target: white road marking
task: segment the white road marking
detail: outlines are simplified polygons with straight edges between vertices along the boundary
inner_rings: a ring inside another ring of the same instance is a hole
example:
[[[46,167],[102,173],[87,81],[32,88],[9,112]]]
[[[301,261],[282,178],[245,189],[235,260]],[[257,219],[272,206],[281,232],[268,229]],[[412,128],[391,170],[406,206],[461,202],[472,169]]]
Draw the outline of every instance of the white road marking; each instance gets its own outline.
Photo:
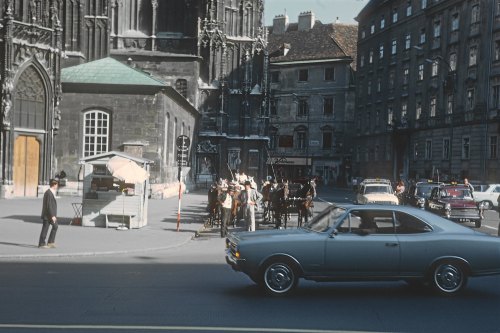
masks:
[[[0,324],[0,329],[31,329],[36,330],[41,329],[74,330],[110,330],[133,331],[137,330],[152,331],[192,331],[215,332],[255,332],[286,333],[340,333],[346,331],[331,330],[311,329],[265,328],[225,327],[193,326],[157,326],[113,325],[47,325],[25,324]],[[368,331],[349,331],[352,333],[371,333]]]

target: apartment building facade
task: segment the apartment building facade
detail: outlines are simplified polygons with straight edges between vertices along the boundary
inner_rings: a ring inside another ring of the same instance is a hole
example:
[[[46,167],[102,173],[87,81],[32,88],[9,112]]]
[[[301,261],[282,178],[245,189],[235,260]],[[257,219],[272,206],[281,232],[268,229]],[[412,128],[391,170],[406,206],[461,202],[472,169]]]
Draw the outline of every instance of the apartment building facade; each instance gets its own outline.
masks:
[[[359,22],[355,127],[353,166],[354,173],[363,177],[461,179],[465,177],[476,180],[493,181],[498,178],[498,140],[500,133],[499,101],[500,93],[500,1],[478,0],[395,0],[391,1],[371,0],[356,17]]]
[[[351,176],[350,165],[351,152],[349,148],[354,107],[354,65],[356,45],[357,26],[337,23],[324,24],[316,20],[313,12],[305,12],[300,14],[296,23],[290,23],[287,15],[275,16],[269,35],[270,81],[270,125],[269,132],[270,140],[268,164],[268,174],[277,178],[296,181],[318,176],[327,184],[346,183]]]

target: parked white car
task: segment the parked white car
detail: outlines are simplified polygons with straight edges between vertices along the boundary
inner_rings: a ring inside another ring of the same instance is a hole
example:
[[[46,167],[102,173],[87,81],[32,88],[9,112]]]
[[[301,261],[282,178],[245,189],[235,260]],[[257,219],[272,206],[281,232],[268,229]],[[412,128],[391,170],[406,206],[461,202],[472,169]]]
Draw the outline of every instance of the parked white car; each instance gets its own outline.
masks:
[[[356,199],[356,204],[382,204],[397,205],[399,204],[399,200],[395,194],[390,181],[385,179],[366,179],[360,184]]]
[[[473,192],[473,196],[476,203],[482,203],[485,210],[486,209],[491,209],[494,207],[498,207],[498,198],[500,194],[500,184],[490,184],[480,190],[479,192],[475,186],[475,191]]]

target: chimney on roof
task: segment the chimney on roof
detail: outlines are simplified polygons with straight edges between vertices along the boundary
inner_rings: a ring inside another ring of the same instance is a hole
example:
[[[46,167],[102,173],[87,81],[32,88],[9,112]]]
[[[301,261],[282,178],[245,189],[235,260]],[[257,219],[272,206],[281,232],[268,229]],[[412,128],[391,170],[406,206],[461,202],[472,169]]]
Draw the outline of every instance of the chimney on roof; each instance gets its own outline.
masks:
[[[272,33],[275,34],[279,34],[279,35],[283,34],[287,31],[289,23],[289,19],[287,15],[286,14],[284,15],[277,15],[273,20],[273,29]]]
[[[313,12],[311,11],[307,11],[309,12],[304,12],[299,15],[298,20],[298,31],[308,31],[314,27],[315,20],[315,16]]]

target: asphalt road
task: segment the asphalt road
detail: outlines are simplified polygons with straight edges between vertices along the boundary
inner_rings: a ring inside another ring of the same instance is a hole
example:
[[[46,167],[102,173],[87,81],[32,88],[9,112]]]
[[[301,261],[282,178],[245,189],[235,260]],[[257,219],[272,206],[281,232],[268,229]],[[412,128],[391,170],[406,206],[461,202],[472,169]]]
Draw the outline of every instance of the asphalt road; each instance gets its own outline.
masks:
[[[167,251],[136,255],[42,259],[16,262],[8,261],[0,262],[0,332],[18,333],[23,332],[215,332],[312,332],[500,332],[500,276],[472,278],[463,294],[452,298],[438,296],[424,289],[414,289],[401,282],[320,283],[300,280],[298,291],[288,297],[268,297],[244,274],[233,271],[224,261],[224,240],[215,234],[203,236],[184,245]],[[340,202],[347,196],[338,193],[330,198],[324,190],[317,209],[333,201]]]
[[[1,262],[0,281],[0,332],[262,332],[500,332],[500,276],[471,279],[468,287],[462,295],[452,298],[441,297],[424,290],[413,289],[401,282],[349,283],[320,283],[301,281],[297,292],[289,297],[277,298],[267,296],[243,274],[232,271],[224,262],[224,240],[216,237],[203,237],[176,249],[142,256],[59,259],[43,260],[32,262]]]

